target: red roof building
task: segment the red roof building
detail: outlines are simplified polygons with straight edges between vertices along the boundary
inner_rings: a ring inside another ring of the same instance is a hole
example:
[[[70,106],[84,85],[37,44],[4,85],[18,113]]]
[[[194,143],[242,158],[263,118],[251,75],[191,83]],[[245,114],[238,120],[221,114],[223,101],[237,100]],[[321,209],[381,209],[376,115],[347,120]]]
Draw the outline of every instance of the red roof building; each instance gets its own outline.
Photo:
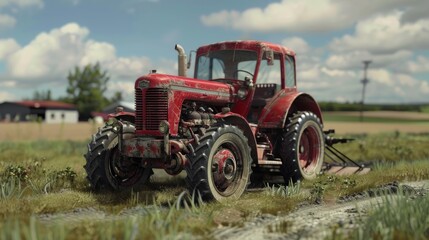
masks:
[[[49,101],[29,100],[24,101],[10,102],[0,103],[0,121],[4,122],[17,121],[42,121],[48,123],[74,123],[78,121],[79,114],[75,105],[57,101]]]

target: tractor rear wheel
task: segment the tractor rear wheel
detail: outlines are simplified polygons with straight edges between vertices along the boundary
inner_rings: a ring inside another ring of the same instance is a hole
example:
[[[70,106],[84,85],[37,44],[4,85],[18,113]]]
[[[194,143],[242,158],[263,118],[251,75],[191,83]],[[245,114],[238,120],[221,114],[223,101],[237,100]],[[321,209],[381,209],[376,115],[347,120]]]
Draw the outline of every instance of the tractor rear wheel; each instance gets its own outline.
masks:
[[[92,140],[88,145],[88,151],[85,155],[86,160],[86,164],[84,167],[87,173],[87,177],[93,190],[99,191],[100,190],[120,190],[128,190],[132,189],[136,190],[140,189],[150,176],[152,172],[151,169],[141,167],[139,160],[122,156],[118,148],[118,135],[114,130],[112,126],[105,126],[99,130],[98,133],[94,134]],[[124,134],[134,134],[135,127],[130,123],[126,123],[123,127]]]
[[[282,138],[280,154],[282,161],[281,171],[287,185],[290,181],[295,182],[302,179],[314,179],[320,172],[323,164],[324,148],[324,136],[319,118],[313,112],[298,112],[290,118],[283,134]]]
[[[185,167],[187,174],[187,182],[189,191],[196,198],[200,197],[205,201],[215,200],[220,201],[231,199],[238,199],[246,189],[249,184],[249,180],[251,172],[251,156],[249,147],[246,138],[241,130],[234,126],[230,125],[219,124],[209,128],[201,139],[199,144],[195,146],[195,150],[188,155],[189,163]]]

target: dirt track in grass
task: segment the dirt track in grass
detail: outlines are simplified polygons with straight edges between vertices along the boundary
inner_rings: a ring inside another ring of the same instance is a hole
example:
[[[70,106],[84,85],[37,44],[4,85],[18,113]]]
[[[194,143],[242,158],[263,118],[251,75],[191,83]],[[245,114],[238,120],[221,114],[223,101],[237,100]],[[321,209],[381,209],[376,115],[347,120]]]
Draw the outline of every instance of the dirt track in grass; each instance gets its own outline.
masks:
[[[330,236],[334,228],[339,233],[346,233],[352,230],[358,226],[358,218],[364,218],[373,207],[378,203],[382,203],[384,197],[371,197],[366,193],[361,193],[335,201],[325,201],[320,204],[307,204],[299,207],[289,214],[276,216],[268,214],[258,215],[254,217],[248,217],[241,226],[233,227],[222,225],[212,231],[208,238],[213,239],[236,239],[240,240],[265,239],[323,239]],[[138,206],[129,209],[125,209],[117,214],[112,214],[94,208],[78,209],[62,213],[38,215],[38,220],[45,224],[54,224],[61,223],[74,224],[84,220],[99,221],[117,220],[127,218],[131,216],[143,216],[152,210],[151,206]],[[397,183],[387,184],[372,190],[374,192],[378,190],[391,191],[398,190],[401,185],[409,194],[416,195],[421,195],[428,194],[429,188],[429,180],[415,182]],[[234,211],[227,208],[217,213],[239,220],[244,220],[241,216]]]
[[[256,239],[323,239],[330,236],[334,229],[337,229],[337,233],[346,233],[357,227],[359,218],[365,218],[371,208],[372,208],[378,203],[382,203],[384,197],[369,197],[363,194],[352,197],[346,200],[333,202],[325,202],[319,205],[309,205],[300,207],[291,213],[284,216],[263,215],[252,219],[244,223],[242,227],[229,228],[225,227],[217,229],[212,235],[217,239],[251,240]],[[404,189],[408,189],[413,194],[426,194],[429,190],[429,180],[415,182],[409,182],[400,184]],[[398,189],[396,184],[388,184],[379,190],[389,190]]]

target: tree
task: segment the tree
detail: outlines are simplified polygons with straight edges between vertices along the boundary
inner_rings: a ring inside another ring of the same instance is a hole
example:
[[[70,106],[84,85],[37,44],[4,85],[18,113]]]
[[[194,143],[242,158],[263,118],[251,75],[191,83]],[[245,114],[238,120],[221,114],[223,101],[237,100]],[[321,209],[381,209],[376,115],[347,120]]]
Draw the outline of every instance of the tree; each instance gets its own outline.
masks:
[[[69,73],[67,78],[68,80],[67,94],[66,101],[76,105],[80,114],[80,118],[82,121],[91,117],[91,112],[100,111],[111,102],[103,94],[107,91],[107,84],[110,78],[107,73],[107,71],[102,71],[99,63],[93,65],[89,64],[81,69],[79,67],[75,67],[74,71]]]
[[[47,89],[49,90],[44,91],[42,90],[40,91],[36,90],[33,94],[33,98],[30,100],[52,100],[51,91],[51,90]]]
[[[118,91],[116,91],[113,96],[110,100],[111,103],[115,103],[119,102],[123,100],[122,92]]]

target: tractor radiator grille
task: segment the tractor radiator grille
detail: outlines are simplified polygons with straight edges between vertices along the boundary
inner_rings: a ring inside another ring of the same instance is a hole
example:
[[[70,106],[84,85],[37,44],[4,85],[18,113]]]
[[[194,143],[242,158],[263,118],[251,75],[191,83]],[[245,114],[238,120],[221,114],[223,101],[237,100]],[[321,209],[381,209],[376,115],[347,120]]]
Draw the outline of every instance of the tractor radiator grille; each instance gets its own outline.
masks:
[[[135,89],[135,112],[136,116],[135,121],[136,130],[159,130],[159,125],[162,120],[168,120],[168,93],[166,89],[160,88],[151,88],[146,90],[146,94],[144,98],[141,89]]]
[[[167,89],[161,88],[151,88],[147,89],[145,97],[145,113],[144,130],[159,130],[159,125],[162,120],[168,120],[168,93]]]
[[[143,128],[143,105],[142,90],[138,88],[136,89],[135,90],[135,124],[136,130],[142,130]]]

